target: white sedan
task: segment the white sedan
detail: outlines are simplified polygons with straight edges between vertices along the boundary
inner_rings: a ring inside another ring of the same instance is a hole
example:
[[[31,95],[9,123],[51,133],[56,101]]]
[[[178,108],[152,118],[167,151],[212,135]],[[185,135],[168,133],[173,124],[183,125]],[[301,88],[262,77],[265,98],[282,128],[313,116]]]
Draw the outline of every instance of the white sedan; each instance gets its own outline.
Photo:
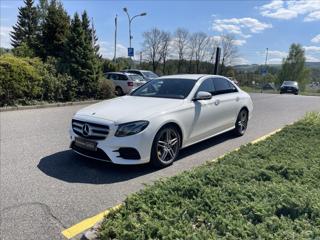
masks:
[[[74,115],[70,128],[71,148],[80,155],[99,160],[107,161],[118,164],[141,164],[150,162],[157,167],[164,167],[170,165],[177,157],[180,149],[228,131],[232,131],[239,136],[243,135],[247,129],[248,121],[252,114],[253,106],[250,96],[227,78],[217,75],[175,75],[161,77],[150,81],[136,89],[129,95],[108,100],[83,108]]]

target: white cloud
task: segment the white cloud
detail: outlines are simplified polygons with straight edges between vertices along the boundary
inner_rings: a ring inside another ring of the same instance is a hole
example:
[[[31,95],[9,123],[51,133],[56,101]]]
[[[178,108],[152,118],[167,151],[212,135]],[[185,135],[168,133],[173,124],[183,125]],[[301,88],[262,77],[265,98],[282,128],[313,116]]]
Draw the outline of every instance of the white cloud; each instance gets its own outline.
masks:
[[[253,33],[258,33],[264,31],[265,29],[272,28],[272,25],[267,23],[261,22],[259,20],[252,18],[246,17],[248,18],[240,18],[220,19],[216,19],[214,20],[212,25],[212,29],[219,32],[225,32],[230,33],[241,36],[242,37],[247,38],[251,37],[252,32]]]
[[[269,3],[264,5],[263,5],[258,8],[262,16],[278,19],[282,19],[286,20],[295,18],[300,15],[304,15],[304,21],[313,21],[320,20],[320,0],[296,0],[288,1],[278,0],[274,0]]]
[[[281,59],[287,57],[288,53],[283,51],[274,50],[270,50],[269,52],[268,50],[268,55],[271,61],[271,59]]]
[[[313,12],[308,15],[304,18],[304,21],[309,22],[313,21],[320,20],[320,11],[316,11],[314,12]]]
[[[239,39],[233,41],[234,45],[239,46],[243,46],[246,42],[247,41],[243,39],[241,40],[237,40]]]
[[[270,58],[269,60],[268,58],[268,63],[271,64],[278,64],[282,63],[282,58]]]
[[[98,43],[100,46],[100,54],[105,58],[113,59],[114,55],[114,44],[107,41],[99,41]],[[117,57],[127,57],[127,48],[123,45],[119,43],[117,45]]]
[[[312,54],[320,53],[320,47],[318,46],[305,46],[303,47],[307,53],[314,53]]]
[[[242,57],[237,57],[232,60],[232,65],[245,65],[250,64],[250,61]]]
[[[9,43],[11,42],[10,39],[10,32],[12,31],[12,27],[2,26],[0,26],[0,46],[4,48],[12,48],[11,44]]]
[[[320,62],[320,57],[310,56],[312,55],[306,55],[306,61],[309,62]]]
[[[313,39],[312,37],[311,42],[316,43],[320,43],[320,34],[316,35]]]

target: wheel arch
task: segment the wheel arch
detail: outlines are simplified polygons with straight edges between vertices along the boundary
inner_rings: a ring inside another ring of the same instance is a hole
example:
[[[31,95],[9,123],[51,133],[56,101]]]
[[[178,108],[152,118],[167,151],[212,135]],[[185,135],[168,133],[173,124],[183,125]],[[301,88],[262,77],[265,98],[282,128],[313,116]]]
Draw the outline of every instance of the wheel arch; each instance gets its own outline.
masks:
[[[173,121],[169,121],[165,123],[155,132],[157,133],[162,129],[165,127],[171,126],[175,127],[178,131],[180,135],[181,138],[180,147],[182,146],[183,140],[184,135],[181,127],[177,122]]]

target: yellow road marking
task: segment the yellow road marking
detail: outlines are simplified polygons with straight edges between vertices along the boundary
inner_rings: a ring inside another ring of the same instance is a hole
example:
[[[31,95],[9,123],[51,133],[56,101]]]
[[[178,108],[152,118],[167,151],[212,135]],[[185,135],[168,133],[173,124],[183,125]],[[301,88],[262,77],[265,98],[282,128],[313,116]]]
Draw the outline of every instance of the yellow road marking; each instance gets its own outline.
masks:
[[[273,135],[282,130],[282,128],[278,128],[280,129],[277,129],[274,131],[259,138],[251,142],[251,144],[255,144],[268,138]]]
[[[70,239],[74,237],[88,229],[92,227],[98,222],[102,220],[103,220],[103,218],[109,214],[111,210],[116,210],[120,208],[121,208],[122,204],[119,204],[115,206],[100,213],[96,215],[86,219],[76,224],[69,228],[62,231],[62,235],[68,239]]]
[[[121,208],[123,204],[119,204],[98,214],[92,217],[86,219],[76,224],[69,228],[62,231],[63,236],[64,236],[68,239],[70,239],[74,237],[88,229],[92,227],[98,222],[102,220],[103,220],[103,218],[109,214],[111,210],[117,210]],[[250,142],[251,144],[255,144],[263,140],[264,140],[278,132],[282,130],[282,128],[280,128],[257,139]],[[220,159],[224,157],[226,155],[230,153],[231,152],[228,152],[212,160],[211,161],[211,162],[215,162]],[[241,148],[237,148],[231,151],[232,152],[237,151]]]
[[[265,135],[254,140],[249,143],[254,144],[255,144],[268,138],[278,132],[282,130],[282,128],[278,128],[280,129],[277,129]],[[210,161],[211,162],[215,162],[222,158],[228,154],[232,152],[237,151],[241,148],[239,147],[235,149],[220,156]]]

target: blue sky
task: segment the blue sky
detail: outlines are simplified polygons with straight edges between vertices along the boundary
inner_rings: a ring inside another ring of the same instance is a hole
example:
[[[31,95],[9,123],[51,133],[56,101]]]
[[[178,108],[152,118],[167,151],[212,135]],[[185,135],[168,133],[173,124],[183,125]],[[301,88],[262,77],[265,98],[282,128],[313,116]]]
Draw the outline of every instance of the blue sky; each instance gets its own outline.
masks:
[[[136,18],[132,23],[133,37],[133,46],[137,54],[141,50],[143,41],[142,33],[156,27],[173,33],[179,27],[185,28],[192,32],[202,31],[211,36],[216,36],[229,33],[235,36],[239,51],[238,57],[234,60],[234,64],[255,63],[263,63],[265,58],[265,49],[269,47],[269,63],[279,63],[286,55],[290,44],[294,42],[302,44],[305,48],[308,61],[320,61],[320,0],[306,0],[284,1],[279,0],[257,1],[232,1],[228,0],[206,1],[146,1],[80,0],[62,0],[64,7],[70,15],[86,10],[94,22],[101,47],[101,53],[106,57],[113,57],[114,27],[114,17],[118,13],[118,55],[125,56],[128,45],[128,19],[122,9],[127,7],[131,15],[147,12],[147,16]],[[1,0],[1,46],[6,47],[10,46],[9,34],[11,27],[15,23],[19,6],[23,5],[21,0]]]

